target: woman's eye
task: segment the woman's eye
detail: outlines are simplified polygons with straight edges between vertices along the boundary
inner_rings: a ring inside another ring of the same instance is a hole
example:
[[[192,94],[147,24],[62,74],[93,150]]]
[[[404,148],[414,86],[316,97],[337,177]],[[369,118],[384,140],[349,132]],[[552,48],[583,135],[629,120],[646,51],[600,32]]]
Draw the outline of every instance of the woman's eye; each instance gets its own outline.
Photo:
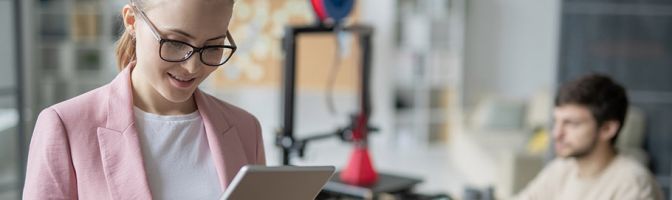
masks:
[[[172,48],[180,49],[181,48],[185,46],[185,45],[182,44],[177,42],[168,42],[166,43],[167,47]]]

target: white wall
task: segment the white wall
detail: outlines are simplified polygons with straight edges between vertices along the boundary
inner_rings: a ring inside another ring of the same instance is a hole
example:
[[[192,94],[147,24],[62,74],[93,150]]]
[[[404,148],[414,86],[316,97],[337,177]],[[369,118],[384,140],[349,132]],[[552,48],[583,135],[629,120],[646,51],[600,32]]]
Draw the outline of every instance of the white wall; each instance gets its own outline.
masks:
[[[363,23],[370,25],[374,27],[373,44],[373,53],[371,83],[372,116],[371,124],[379,127],[382,134],[377,134],[371,138],[377,138],[381,141],[386,141],[393,135],[394,113],[394,98],[392,91],[394,86],[393,82],[393,75],[394,59],[390,59],[390,55],[395,55],[394,38],[394,22],[396,14],[396,1],[385,0],[379,1],[365,0],[367,1],[360,1],[362,19]]]
[[[480,98],[491,95],[496,95],[511,98],[524,98],[541,89],[554,87],[557,66],[558,38],[558,32],[560,24],[560,0],[469,0],[467,4],[465,43],[464,90],[464,103],[468,111]]]

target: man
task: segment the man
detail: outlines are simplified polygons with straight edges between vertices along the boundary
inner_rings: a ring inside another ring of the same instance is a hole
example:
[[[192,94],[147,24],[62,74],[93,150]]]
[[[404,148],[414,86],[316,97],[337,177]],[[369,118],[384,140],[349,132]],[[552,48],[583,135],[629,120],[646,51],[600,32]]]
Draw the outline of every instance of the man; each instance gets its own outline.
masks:
[[[519,195],[516,199],[561,199],[575,200],[588,199],[592,200],[611,199],[641,200],[648,199],[662,200],[662,192],[648,170],[635,160],[619,153],[615,147],[615,142],[624,122],[628,105],[625,89],[606,76],[598,75],[588,75],[565,85],[560,89],[555,101],[553,136],[555,143],[555,151],[558,157],[549,163],[542,171]]]

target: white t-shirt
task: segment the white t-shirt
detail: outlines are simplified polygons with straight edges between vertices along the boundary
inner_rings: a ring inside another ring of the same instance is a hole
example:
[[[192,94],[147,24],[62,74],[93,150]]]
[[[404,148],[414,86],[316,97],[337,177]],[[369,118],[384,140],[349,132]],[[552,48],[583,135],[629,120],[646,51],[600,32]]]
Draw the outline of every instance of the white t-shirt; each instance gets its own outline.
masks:
[[[174,199],[178,200],[191,199],[217,199],[222,192],[207,140],[204,124],[198,111],[185,115],[179,115],[163,116],[145,112],[134,106],[134,112],[136,120],[136,125],[139,135],[145,169],[153,199],[164,200]]]
[[[534,200],[538,199],[549,200],[606,200],[610,199],[637,200],[658,200],[662,199],[662,192],[650,173],[646,168],[632,158],[618,154],[611,162],[597,177],[589,178],[580,178],[578,175],[578,167],[576,161],[570,158],[566,159],[561,158],[557,158],[548,165],[519,195],[516,199],[523,200]]]

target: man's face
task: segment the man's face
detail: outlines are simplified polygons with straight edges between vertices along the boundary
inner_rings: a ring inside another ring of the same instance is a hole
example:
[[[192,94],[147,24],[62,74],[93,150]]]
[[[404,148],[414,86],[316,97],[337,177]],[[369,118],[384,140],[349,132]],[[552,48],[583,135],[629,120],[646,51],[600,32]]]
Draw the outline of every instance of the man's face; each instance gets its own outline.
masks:
[[[596,121],[587,107],[575,104],[568,104],[560,106],[554,108],[554,118],[553,137],[555,141],[555,150],[557,155],[561,157],[574,157],[579,158],[591,153],[597,144],[598,140],[598,126]]]

